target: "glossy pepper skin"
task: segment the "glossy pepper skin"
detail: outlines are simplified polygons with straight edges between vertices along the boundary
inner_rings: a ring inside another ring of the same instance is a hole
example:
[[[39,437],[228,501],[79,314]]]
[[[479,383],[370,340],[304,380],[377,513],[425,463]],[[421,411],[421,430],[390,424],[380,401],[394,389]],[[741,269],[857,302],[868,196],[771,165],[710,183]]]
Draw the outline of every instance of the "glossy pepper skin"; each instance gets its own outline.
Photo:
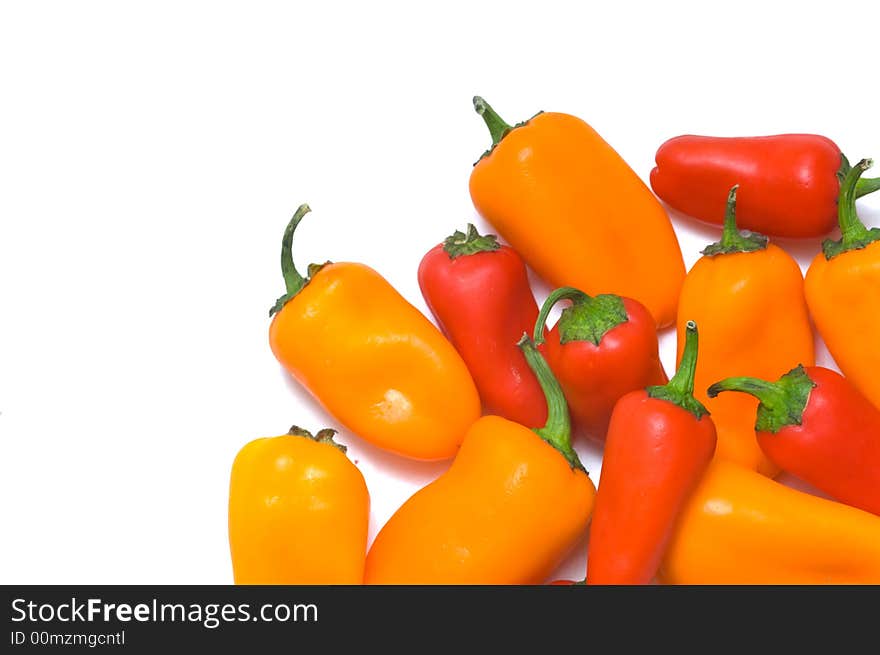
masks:
[[[571,446],[567,408],[562,392],[534,344],[524,334],[520,346],[547,394],[548,418],[545,426],[535,431],[497,416],[485,416],[471,427],[450,470],[412,496],[395,512],[376,537],[367,556],[365,582],[371,584],[542,584],[587,529],[596,489]]]
[[[542,426],[548,416],[543,392],[516,343],[524,331],[530,331],[537,319],[538,308],[530,288],[524,262],[512,248],[499,244],[494,235],[480,235],[473,225],[468,225],[466,233],[456,232],[426,254],[418,269],[418,281],[424,298],[444,333],[456,348],[470,370],[486,412],[532,428]]]
[[[880,584],[880,518],[866,512],[792,489],[737,465],[714,459],[681,514],[660,571],[660,582],[671,584]]]
[[[760,401],[756,416],[756,428],[761,448],[775,464],[838,500],[852,506],[880,515],[880,412],[840,374],[827,368],[798,366],[774,382],[753,378],[730,378],[711,385],[710,396],[725,391],[738,391],[753,395]]]
[[[814,341],[805,300],[803,276],[797,262],[783,250],[771,243],[762,235],[737,232],[738,196],[736,186],[729,193],[724,233],[720,242],[710,245],[689,272],[683,286],[678,313],[678,351],[680,359],[685,342],[685,325],[688,320],[695,320],[701,328],[703,346],[696,374],[695,395],[710,411],[718,433],[717,455],[770,476],[779,473],[777,468],[762,452],[755,437],[754,422],[757,400],[741,394],[729,394],[711,399],[705,391],[710,384],[728,376],[748,376],[775,379],[799,363],[814,364]]]
[[[292,238],[298,222],[309,210],[305,204],[299,208],[285,231],[282,248],[282,264],[287,290],[273,308],[274,317],[269,330],[270,348],[282,366],[348,429],[378,447],[415,459],[438,460],[453,457],[469,426],[480,416],[480,402],[473,380],[459,354],[433,324],[399,294],[379,273],[360,263],[332,263],[309,267],[310,277],[305,279],[295,270],[291,255]]]
[[[287,435],[255,440],[244,446],[235,458],[232,469],[229,498],[229,536],[235,584],[362,584],[367,541],[370,499],[362,474],[346,456],[344,447],[333,442],[334,430],[322,430],[315,435],[294,426]]]
[[[871,160],[862,160],[853,168],[844,181],[839,209],[839,219],[842,237],[839,241],[826,240],[823,244],[823,251],[816,255],[807,272],[805,283],[806,298],[813,321],[839,368],[851,383],[876,406],[880,407],[880,349],[875,346],[880,330],[880,228],[867,229],[859,220],[855,206],[857,183],[862,173],[872,165]]]
[[[661,145],[656,155],[656,167],[651,171],[650,180],[654,192],[670,206],[686,214],[707,222],[721,224],[725,215],[724,195],[734,184],[740,185],[738,222],[743,228],[772,236],[787,237],[817,237],[828,233],[835,227],[841,182],[850,166],[836,144],[824,136],[805,134],[784,134],[764,137],[720,137],[685,135],[673,138]],[[856,194],[864,195],[880,188],[880,180],[864,180]]]
[[[494,147],[475,164],[470,179],[470,194],[477,210],[543,279],[555,287],[572,286],[590,294],[611,293],[636,299],[647,307],[659,327],[669,325],[675,320],[675,307],[685,271],[679,244],[666,212],[644,183],[602,137],[580,118],[562,113],[541,113],[518,126],[510,127],[478,96],[473,103],[488,125]]]
[[[713,457],[716,443],[715,427],[705,408],[693,396],[694,374],[697,363],[697,326],[692,322],[688,326],[688,342],[679,370],[668,384],[629,393],[619,400],[614,409],[608,434],[590,534],[586,584],[648,584],[654,579],[672,532],[677,517]]]
[[[558,380],[567,400],[576,432],[600,442],[604,441],[615,402],[627,393],[668,382],[660,360],[658,340],[654,322],[648,310],[638,301],[609,294],[591,297],[572,287],[562,287],[551,292],[542,307],[534,328],[533,338],[536,344],[544,343],[544,355]],[[545,322],[554,305],[564,299],[573,303],[564,309],[560,318],[544,340]]]

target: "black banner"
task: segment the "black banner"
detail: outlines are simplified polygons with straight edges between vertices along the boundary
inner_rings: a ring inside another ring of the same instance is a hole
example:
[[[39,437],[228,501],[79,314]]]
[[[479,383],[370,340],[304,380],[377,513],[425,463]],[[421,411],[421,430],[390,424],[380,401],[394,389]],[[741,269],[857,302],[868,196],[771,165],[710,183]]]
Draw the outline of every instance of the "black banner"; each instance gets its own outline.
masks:
[[[586,648],[601,642],[620,648],[649,643],[679,645],[709,637],[705,647],[807,643],[816,648],[827,638],[829,648],[853,643],[859,633],[874,633],[880,589],[868,587],[631,587],[546,586],[542,587],[149,587],[94,586],[50,587],[2,587],[6,629],[0,651],[9,653],[42,651],[83,652],[96,650],[157,653],[218,648],[225,652],[294,652],[310,646],[329,654],[351,644],[373,647],[406,646],[409,650],[444,647],[469,653],[478,642],[497,648],[572,643]]]

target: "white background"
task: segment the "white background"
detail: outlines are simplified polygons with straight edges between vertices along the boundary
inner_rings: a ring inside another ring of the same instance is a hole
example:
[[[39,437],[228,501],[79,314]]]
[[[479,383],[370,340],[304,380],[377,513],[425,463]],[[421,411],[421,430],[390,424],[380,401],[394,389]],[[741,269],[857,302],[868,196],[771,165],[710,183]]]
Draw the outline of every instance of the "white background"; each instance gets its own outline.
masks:
[[[591,123],[646,181],[659,143],[681,133],[744,135],[799,131],[826,134],[853,160],[880,153],[877,1],[866,0],[815,11],[810,3],[473,3],[465,8],[389,3],[151,2],[5,2],[0,10],[0,579],[5,583],[231,583],[226,530],[227,477],[236,450],[253,438],[283,433],[292,422],[316,428],[335,424],[282,373],[267,346],[268,308],[283,290],[278,260],[281,233],[295,206],[307,201],[313,209],[297,235],[294,253],[299,266],[326,259],[363,261],[380,270],[414,305],[426,310],[415,279],[418,261],[429,248],[476,217],[466,188],[471,165],[489,144],[488,132],[470,106],[473,94],[482,94],[511,123],[544,109],[574,113]],[[373,501],[371,537],[396,507],[446,466],[410,463],[377,451],[351,434],[340,435],[367,478]],[[674,215],[687,265],[717,233]],[[583,542],[559,573],[582,578],[586,550]],[[860,202],[864,220],[880,225],[880,197]],[[814,243],[786,244],[805,264],[818,247]],[[671,368],[675,343],[668,332],[662,336],[662,360]],[[597,455],[580,446],[595,480],[599,471]]]

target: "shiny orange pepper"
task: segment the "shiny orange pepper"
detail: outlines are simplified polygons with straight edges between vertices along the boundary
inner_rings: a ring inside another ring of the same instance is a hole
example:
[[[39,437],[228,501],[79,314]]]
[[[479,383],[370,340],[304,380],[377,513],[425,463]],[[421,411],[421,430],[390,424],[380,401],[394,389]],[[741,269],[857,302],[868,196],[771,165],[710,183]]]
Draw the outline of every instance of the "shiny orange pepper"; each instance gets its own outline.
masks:
[[[849,170],[842,184],[838,212],[842,238],[838,241],[826,240],[823,244],[823,251],[817,254],[807,272],[805,286],[807,303],[816,326],[835,361],[848,380],[877,407],[880,408],[880,348],[876,346],[880,328],[880,228],[867,229],[858,218],[855,204],[860,176],[873,164],[870,160],[863,160]]]
[[[475,207],[542,278],[554,287],[575,287],[590,295],[613,294],[636,299],[647,307],[659,327],[672,324],[685,269],[677,239],[665,210],[646,185],[602,137],[583,120],[565,113],[541,113],[516,127],[506,124],[482,98],[476,97],[473,104],[489,128],[494,145],[474,166],[470,179],[470,193]]]
[[[544,582],[587,529],[596,489],[571,446],[571,436],[568,411],[561,388],[531,340],[524,336],[520,344],[531,369],[535,371],[548,400],[548,420],[544,427],[533,430],[497,416],[485,416],[471,427],[450,470],[412,496],[394,513],[376,537],[367,556],[365,579],[366,584],[539,584]]]
[[[685,327],[689,319],[697,322],[701,331],[701,351],[696,373],[695,396],[709,410],[716,427],[718,439],[716,455],[771,476],[779,472],[759,447],[754,426],[758,400],[745,394],[727,394],[714,398],[707,396],[708,386],[724,378],[741,376],[776,379],[799,364],[810,367],[814,362],[814,343],[805,300],[803,277],[797,262],[783,250],[768,241],[764,235],[738,232],[735,221],[736,191],[735,187],[730,191],[722,239],[703,250],[704,255],[690,270],[683,285],[678,310],[678,358],[680,362],[685,342]]]
[[[287,435],[254,440],[243,447],[235,459],[232,469],[229,498],[229,536],[235,584],[362,584],[369,518],[369,494],[361,472],[345,455],[345,448],[333,441],[334,430],[321,430],[315,435],[294,426]]]
[[[329,263],[309,266],[309,278],[303,278],[293,265],[291,250],[294,231],[309,207],[302,205],[286,228],[282,244],[282,268],[287,289],[270,313],[274,315],[269,332],[269,342],[276,359],[345,427],[378,447],[419,460],[440,460],[454,456],[469,426],[481,416],[480,399],[471,375],[457,351],[432,323],[398,293],[379,273],[360,263]]]
[[[672,584],[880,584],[880,518],[861,510],[795,490],[732,463],[716,460],[710,466],[679,518],[659,575],[660,582]]]

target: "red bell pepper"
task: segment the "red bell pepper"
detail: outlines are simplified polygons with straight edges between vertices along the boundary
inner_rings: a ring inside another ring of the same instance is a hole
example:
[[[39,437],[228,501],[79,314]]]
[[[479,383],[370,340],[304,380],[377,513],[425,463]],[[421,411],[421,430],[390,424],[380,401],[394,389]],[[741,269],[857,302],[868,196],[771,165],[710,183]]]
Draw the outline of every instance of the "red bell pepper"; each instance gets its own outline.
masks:
[[[840,374],[827,368],[798,366],[774,382],[745,377],[728,378],[710,386],[708,394],[713,397],[722,391],[739,391],[753,395],[760,400],[757,411],[756,428],[758,443],[767,456],[780,467],[844,503],[880,515],[880,411]]]
[[[542,427],[547,419],[547,407],[544,393],[517,344],[523,333],[531,331],[538,314],[538,307],[529,286],[525,264],[512,248],[498,243],[495,235],[480,235],[474,226],[469,224],[466,233],[458,231],[428,252],[421,261],[418,272],[419,285],[425,300],[441,328],[461,355],[471,373],[486,411],[531,428]]]
[[[691,321],[687,325],[687,340],[678,371],[668,384],[630,393],[618,400],[611,417],[590,533],[586,584],[647,584],[654,578],[672,533],[675,520],[712,459],[716,444],[715,427],[705,408],[693,395],[698,346],[697,326]]]
[[[650,180],[654,192],[673,208],[701,220],[717,224],[723,224],[728,189],[739,184],[737,219],[739,227],[768,235],[784,237],[818,237],[836,228],[838,200],[841,182],[850,168],[848,161],[834,142],[823,136],[807,134],[785,134],[772,136],[731,138],[687,135],[673,138],[661,145],[656,154],[656,167],[651,171]],[[880,178],[860,180],[856,195],[861,196],[880,189]]]
[[[572,304],[563,311],[557,323],[548,333],[543,353],[566,395],[576,431],[598,441],[603,441],[615,402],[628,392],[668,382],[660,360],[655,323],[647,309],[639,301],[614,295],[599,295],[591,297],[572,287],[562,287],[552,292],[543,305],[535,326],[533,339],[537,345],[542,343],[546,320],[554,305],[561,300],[571,300]]]

